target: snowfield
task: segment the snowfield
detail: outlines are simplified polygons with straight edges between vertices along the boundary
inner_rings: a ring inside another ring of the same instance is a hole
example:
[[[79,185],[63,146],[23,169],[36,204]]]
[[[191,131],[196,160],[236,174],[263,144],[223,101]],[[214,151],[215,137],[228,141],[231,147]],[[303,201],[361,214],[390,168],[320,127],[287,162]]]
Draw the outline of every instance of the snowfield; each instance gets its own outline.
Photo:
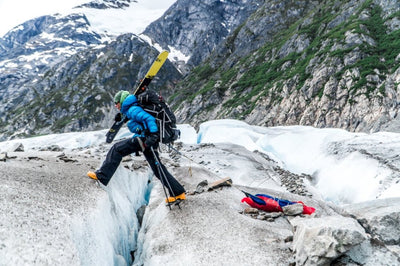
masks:
[[[40,16],[59,13],[63,14],[78,13],[85,13],[91,24],[93,29],[99,33],[114,35],[126,33],[134,33],[138,34],[142,32],[146,26],[160,17],[176,0],[144,0],[132,1],[131,5],[123,9],[92,9],[84,7],[76,8],[76,7],[86,3],[96,1],[78,0],[60,1],[44,0],[28,1],[30,0],[19,1],[5,0],[0,2],[0,37],[7,33],[11,29],[26,21]]]
[[[358,134],[336,129],[320,129],[300,126],[267,128],[252,126],[233,120],[217,120],[202,124],[198,133],[189,125],[179,125],[182,132],[182,140],[175,147],[179,153],[163,148],[162,159],[189,192],[186,202],[170,211],[163,201],[165,197],[159,181],[154,179],[143,157],[130,156],[126,157],[108,186],[102,186],[85,176],[87,171],[97,169],[111,145],[105,143],[105,131],[57,134],[26,139],[13,140],[0,143],[0,151],[8,157],[0,163],[1,220],[0,235],[0,265],[130,265],[255,265],[286,265],[294,262],[307,265],[306,261],[334,260],[327,255],[317,256],[305,247],[299,247],[300,232],[306,222],[323,217],[325,226],[333,226],[347,209],[357,213],[351,206],[377,199],[384,199],[391,217],[398,220],[399,184],[398,160],[400,135],[392,133]],[[240,201],[244,196],[241,190],[254,194],[263,193],[294,201],[300,200],[317,209],[315,215],[292,219],[287,215],[265,221],[258,216],[243,213],[248,206]],[[340,251],[354,261],[361,256],[365,265],[399,265],[399,241],[396,237],[387,240],[387,248],[371,246],[361,226],[349,229],[355,240],[348,249]],[[199,182],[206,180],[209,184],[227,177],[231,178],[233,186],[195,194]],[[283,173],[292,181],[300,179],[309,196],[302,195],[298,190],[288,192],[288,185],[282,183]],[[147,206],[143,219],[135,214],[142,206]],[[369,204],[368,213],[376,219],[374,204]],[[131,136],[127,129],[118,134],[119,139]],[[342,253],[325,248],[328,253],[339,257]],[[395,226],[386,226],[395,235],[399,235]],[[14,151],[22,145],[24,151]]]

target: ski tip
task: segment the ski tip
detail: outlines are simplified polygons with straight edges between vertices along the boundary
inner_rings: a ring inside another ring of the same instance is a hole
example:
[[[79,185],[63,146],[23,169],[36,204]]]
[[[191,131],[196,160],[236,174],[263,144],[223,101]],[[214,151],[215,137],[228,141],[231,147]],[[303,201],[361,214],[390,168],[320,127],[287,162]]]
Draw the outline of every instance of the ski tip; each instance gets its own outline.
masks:
[[[158,56],[156,60],[156,61],[159,60],[159,62],[164,62],[167,58],[169,54],[169,52],[165,50],[161,52]]]

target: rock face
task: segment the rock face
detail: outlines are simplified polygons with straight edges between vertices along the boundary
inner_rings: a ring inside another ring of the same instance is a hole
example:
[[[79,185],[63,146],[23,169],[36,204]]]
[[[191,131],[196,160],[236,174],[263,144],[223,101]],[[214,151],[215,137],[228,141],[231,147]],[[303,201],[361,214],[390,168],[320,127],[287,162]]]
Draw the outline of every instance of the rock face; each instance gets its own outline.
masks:
[[[186,78],[180,87],[181,97],[174,97],[175,104],[179,106],[179,117],[182,121],[194,123],[217,118],[231,118],[242,119],[251,124],[267,126],[300,124],[321,127],[337,127],[355,131],[399,130],[398,111],[399,103],[398,82],[400,78],[398,64],[400,50],[394,40],[398,38],[400,26],[397,14],[400,8],[397,1],[350,1],[266,1],[225,40],[199,68],[194,70],[192,76]],[[185,93],[185,88],[191,89],[191,94]],[[194,87],[197,93],[193,94]]]
[[[263,1],[257,0],[238,0],[228,1],[210,0],[202,1],[180,0],[173,4],[169,9],[162,17],[147,27],[143,34],[147,35],[155,42],[159,44],[166,49],[172,47],[180,52],[189,58],[182,70],[187,71],[195,66],[199,65],[202,61],[208,57],[213,50],[218,48],[219,46],[226,38],[233,31],[255,11]]]
[[[255,0],[220,1],[216,0],[198,1],[178,0],[161,18],[147,27],[143,34],[151,39],[152,44],[184,55],[186,59],[163,67],[154,88],[163,91],[164,97],[172,96],[169,101],[177,112],[178,122],[196,125],[206,120],[222,118],[241,119],[251,124],[267,126],[302,124],[318,127],[335,127],[366,132],[383,130],[400,131],[400,117],[398,113],[400,102],[399,86],[400,76],[399,62],[400,58],[400,21],[398,0],[297,1]],[[143,75],[147,66],[155,57],[156,51],[150,44],[133,35],[123,35],[114,40],[105,42],[99,34],[90,30],[90,23],[82,13],[41,17],[27,22],[16,28],[0,39],[0,139],[18,136],[106,128],[112,117],[111,95],[118,89],[131,89]],[[84,7],[122,9],[133,1],[106,0],[88,3]],[[174,88],[184,75],[185,79]],[[44,98],[47,106],[42,106]]]

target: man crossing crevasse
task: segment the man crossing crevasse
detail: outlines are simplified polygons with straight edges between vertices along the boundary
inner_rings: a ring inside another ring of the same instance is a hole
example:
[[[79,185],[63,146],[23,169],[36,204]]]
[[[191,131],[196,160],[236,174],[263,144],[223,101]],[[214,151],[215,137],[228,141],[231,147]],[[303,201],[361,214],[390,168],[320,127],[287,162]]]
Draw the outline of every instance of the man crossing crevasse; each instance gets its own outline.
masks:
[[[127,91],[119,91],[114,98],[115,107],[128,119],[128,128],[134,134],[131,138],[115,143],[108,152],[106,158],[99,169],[94,172],[91,171],[86,174],[91,178],[97,180],[106,186],[109,182],[114,174],[124,156],[141,151],[152,169],[154,173],[168,191],[169,195],[166,200],[167,203],[172,203],[178,201],[186,200],[185,190],[181,184],[177,181],[161,162],[157,149],[159,144],[160,136],[159,138],[160,131],[157,125],[155,118],[140,107],[136,96],[131,94]],[[116,120],[121,119],[121,116],[116,115]]]

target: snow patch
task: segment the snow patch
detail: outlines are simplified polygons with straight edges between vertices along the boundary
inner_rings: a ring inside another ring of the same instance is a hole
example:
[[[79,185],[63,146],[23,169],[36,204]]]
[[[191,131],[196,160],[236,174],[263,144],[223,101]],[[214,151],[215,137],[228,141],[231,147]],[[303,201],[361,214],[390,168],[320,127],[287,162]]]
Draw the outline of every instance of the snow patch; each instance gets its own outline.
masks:
[[[190,56],[187,56],[185,55],[180,51],[171,46],[168,46],[168,47],[170,51],[170,60],[172,59],[174,61],[184,61],[185,63],[186,64],[190,58]]]

